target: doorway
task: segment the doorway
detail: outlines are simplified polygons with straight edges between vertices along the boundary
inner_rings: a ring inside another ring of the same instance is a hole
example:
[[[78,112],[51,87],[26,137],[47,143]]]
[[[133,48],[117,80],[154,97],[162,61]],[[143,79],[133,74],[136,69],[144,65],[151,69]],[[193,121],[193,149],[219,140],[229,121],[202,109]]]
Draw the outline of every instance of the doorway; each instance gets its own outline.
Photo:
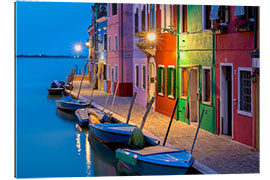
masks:
[[[199,84],[199,69],[197,68],[190,68],[189,75],[190,80],[189,97],[189,101],[190,119],[189,117],[190,123],[195,122],[195,123],[198,122],[199,104],[198,96]]]
[[[233,104],[232,97],[233,99],[232,91],[233,87],[232,89],[233,82],[232,84],[232,65],[221,65],[220,71],[220,126],[221,124],[220,128],[221,134],[229,136],[232,136],[233,118],[233,112],[232,107],[233,109]]]
[[[150,58],[149,67],[149,79],[148,83],[149,81],[148,86],[148,99],[147,103],[149,103],[153,96],[154,98],[155,96],[155,92],[156,94],[155,90],[156,86],[155,88],[156,83],[155,85],[156,79],[156,66],[155,61],[153,57]],[[153,103],[152,107],[155,108],[155,103]]]

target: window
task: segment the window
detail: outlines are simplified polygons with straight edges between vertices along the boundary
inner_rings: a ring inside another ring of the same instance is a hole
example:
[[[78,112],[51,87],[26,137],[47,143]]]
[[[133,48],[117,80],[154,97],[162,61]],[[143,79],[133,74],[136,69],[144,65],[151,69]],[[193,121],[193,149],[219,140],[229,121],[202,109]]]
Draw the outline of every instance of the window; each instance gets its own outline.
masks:
[[[255,17],[255,12],[254,11],[255,7],[249,6],[244,6],[244,8],[245,14],[240,16],[241,19],[244,19],[248,20]]]
[[[94,46],[94,41],[95,43],[94,39],[94,35],[92,35],[91,42],[91,48],[95,47]]]
[[[153,4],[151,4],[150,15],[150,29],[154,29],[155,27],[155,5]]]
[[[138,31],[139,26],[138,21],[138,14],[139,16],[138,12],[138,8],[136,8],[135,19],[135,33],[139,32]]]
[[[212,83],[211,79],[212,81],[211,74],[211,67],[203,67],[202,72],[202,101],[204,104],[208,104],[210,105],[212,101]]]
[[[112,50],[111,49],[111,45],[110,47],[111,43],[111,39],[109,35],[108,40],[108,51]]]
[[[103,37],[104,41],[104,51],[107,51],[107,34],[104,34],[104,39]]]
[[[172,28],[173,26],[173,5],[163,5],[162,8],[162,12],[161,17],[162,15],[161,19],[162,17],[161,27],[164,28]]]
[[[117,65],[115,65],[115,71],[114,69],[115,73],[115,82],[119,81],[118,80],[118,72]]]
[[[138,89],[139,86],[139,65],[136,65],[135,68],[135,84]]]
[[[211,9],[211,5],[205,5],[204,8],[204,21],[203,19],[204,23],[204,29],[211,29],[211,24],[210,15]]]
[[[105,63],[103,66],[103,80],[107,80],[107,67]]]
[[[146,31],[145,17],[145,12],[146,14],[145,10],[145,6],[144,4],[141,18],[142,26],[142,31]]]
[[[165,83],[164,78],[165,80],[165,74],[164,67],[163,65],[159,65],[157,72],[157,89],[158,95],[164,96],[164,92],[166,90],[164,89]]]
[[[167,69],[167,95],[169,98],[173,98],[174,100],[175,94],[175,67],[173,66],[169,66]]]
[[[141,68],[142,72],[141,71],[142,75],[141,77],[142,79],[141,78],[142,85],[141,83],[141,88],[144,89],[146,88],[146,66],[144,65],[142,65],[142,70]]]
[[[98,51],[101,51],[101,43],[99,43],[98,46]],[[99,42],[101,39],[101,35],[99,33],[98,38]]]
[[[230,7],[228,6],[220,6],[219,9],[218,16],[219,14],[219,19],[216,21],[219,23],[228,23],[230,19]]]
[[[182,8],[182,20],[181,18],[182,22],[182,32],[187,32],[188,27],[187,26],[187,22],[188,18],[187,20],[188,12],[187,14],[188,8],[187,9],[188,6],[187,5],[183,5]]]
[[[188,76],[189,76],[187,68],[181,68],[181,91],[180,96],[183,98],[187,98],[188,90],[188,80],[189,82]]]
[[[249,115],[251,116],[252,108],[252,89],[251,72],[251,68],[239,68],[238,75],[239,80],[238,85],[239,83],[238,92],[238,110],[240,110],[240,112],[238,111],[239,113]]]
[[[108,80],[110,80],[110,74],[111,76],[110,69],[110,65],[108,65]]]
[[[117,35],[115,35],[115,50],[117,50]]]
[[[114,3],[112,5],[112,15],[117,15],[117,5],[118,4]]]
[[[107,16],[110,17],[110,4],[108,2],[107,7],[108,7]]]

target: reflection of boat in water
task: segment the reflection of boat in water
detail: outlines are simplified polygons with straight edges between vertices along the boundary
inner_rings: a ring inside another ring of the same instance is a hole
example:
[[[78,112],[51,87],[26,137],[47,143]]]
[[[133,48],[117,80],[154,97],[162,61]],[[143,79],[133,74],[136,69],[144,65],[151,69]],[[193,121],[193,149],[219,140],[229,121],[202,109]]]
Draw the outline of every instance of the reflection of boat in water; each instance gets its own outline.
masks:
[[[122,164],[118,162],[118,159],[116,159],[114,150],[98,141],[93,135],[92,133],[89,133],[88,139],[90,143],[91,153],[91,157],[93,165],[93,168],[96,176],[108,176],[127,175],[133,175],[135,174],[131,171],[127,170]],[[118,171],[120,168],[121,172]]]
[[[72,112],[63,111],[63,110],[57,108],[56,113],[56,114],[59,118],[64,120],[67,121],[71,121],[76,122],[77,120],[77,119],[76,115]]]
[[[60,99],[64,96],[61,94],[48,94],[47,98],[48,97],[50,99]]]

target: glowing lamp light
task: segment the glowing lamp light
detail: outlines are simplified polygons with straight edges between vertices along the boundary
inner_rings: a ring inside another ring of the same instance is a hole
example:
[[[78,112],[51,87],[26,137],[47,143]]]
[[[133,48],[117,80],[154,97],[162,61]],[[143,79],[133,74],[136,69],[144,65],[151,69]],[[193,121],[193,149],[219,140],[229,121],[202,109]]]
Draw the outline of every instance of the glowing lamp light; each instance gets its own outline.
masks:
[[[156,35],[153,33],[149,33],[147,36],[147,38],[151,41],[152,41],[156,39]]]
[[[89,43],[89,42],[86,42],[85,44],[88,48],[90,44]]]
[[[82,48],[80,44],[76,44],[78,45],[75,45],[75,51],[77,51],[78,52],[82,50]]]

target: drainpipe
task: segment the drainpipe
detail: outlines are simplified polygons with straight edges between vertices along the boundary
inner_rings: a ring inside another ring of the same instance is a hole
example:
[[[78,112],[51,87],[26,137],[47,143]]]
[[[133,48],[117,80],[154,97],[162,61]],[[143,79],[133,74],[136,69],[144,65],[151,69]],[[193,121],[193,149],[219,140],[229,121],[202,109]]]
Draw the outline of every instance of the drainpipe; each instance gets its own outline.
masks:
[[[121,4],[121,41],[122,45],[121,43],[122,49],[121,54],[122,52],[121,57],[121,81],[122,83],[121,92],[122,97],[124,93],[123,92],[123,74],[124,76],[123,72],[124,68],[123,67],[123,56],[124,52],[122,51],[124,51],[123,44],[123,4]]]

